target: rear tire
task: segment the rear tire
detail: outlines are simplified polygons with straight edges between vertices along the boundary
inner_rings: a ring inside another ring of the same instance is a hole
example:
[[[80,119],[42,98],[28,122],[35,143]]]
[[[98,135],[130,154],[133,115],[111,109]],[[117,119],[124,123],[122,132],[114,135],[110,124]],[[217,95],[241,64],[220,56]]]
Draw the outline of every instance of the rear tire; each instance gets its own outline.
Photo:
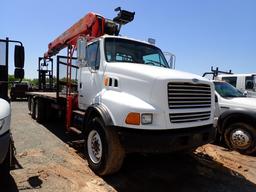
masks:
[[[90,168],[97,174],[101,176],[112,174],[116,172],[121,168],[123,161],[125,153],[123,148],[120,143],[119,138],[115,130],[111,127],[106,127],[101,119],[96,117],[90,121],[88,125],[88,129],[85,134],[85,153]]]
[[[36,113],[36,108],[35,110],[36,104],[36,100],[32,98],[31,99],[31,116],[34,120],[35,119]]]
[[[256,129],[252,126],[246,123],[240,122],[236,123],[230,124],[224,132],[224,138],[225,142],[230,149],[235,150],[243,154],[251,154],[255,152],[256,150]]]
[[[32,111],[32,98],[30,97],[26,98],[28,99],[28,108],[30,115]]]
[[[46,119],[46,106],[45,108],[46,104],[42,101],[45,101],[41,99],[34,99],[32,103],[32,118],[36,120],[39,123],[44,123]]]

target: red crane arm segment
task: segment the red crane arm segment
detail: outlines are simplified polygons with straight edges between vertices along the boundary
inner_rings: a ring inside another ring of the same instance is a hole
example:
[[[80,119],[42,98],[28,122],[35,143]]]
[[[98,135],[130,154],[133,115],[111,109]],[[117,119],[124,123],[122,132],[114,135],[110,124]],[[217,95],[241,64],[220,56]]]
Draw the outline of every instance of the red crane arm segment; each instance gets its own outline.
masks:
[[[76,41],[78,37],[82,35],[86,36],[88,35],[90,39],[92,39],[100,36],[104,34],[104,32],[105,18],[94,13],[90,12],[81,19],[67,30],[58,37],[48,45],[48,50],[44,55],[45,59],[46,58],[50,57],[56,54],[62,49],[68,46],[69,45],[76,45]]]

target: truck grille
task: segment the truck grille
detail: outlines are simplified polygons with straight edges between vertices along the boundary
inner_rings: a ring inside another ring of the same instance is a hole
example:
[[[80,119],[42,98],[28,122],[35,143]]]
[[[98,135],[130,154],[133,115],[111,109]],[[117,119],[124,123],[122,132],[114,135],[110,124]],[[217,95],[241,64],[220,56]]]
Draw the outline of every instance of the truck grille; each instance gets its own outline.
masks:
[[[211,108],[211,89],[210,85],[204,84],[196,84],[180,82],[172,82],[168,83],[168,101],[169,109],[175,110],[179,110],[179,113],[170,113],[169,115],[171,123],[185,123],[189,122],[202,121],[210,119],[211,114],[211,110],[207,110],[206,108]],[[205,108],[205,112],[191,112],[193,109],[197,109],[199,108]],[[185,109],[189,109],[190,113],[184,112],[188,110]]]
[[[211,106],[211,89],[209,85],[205,84],[201,84],[183,83],[171,82],[173,83],[168,83],[168,101],[169,107],[170,109],[174,109],[203,108],[210,108]]]
[[[171,123],[185,123],[190,122],[201,121],[208,120],[210,118],[211,112],[212,111],[205,111],[207,112],[202,112],[186,113],[173,113],[169,114]]]

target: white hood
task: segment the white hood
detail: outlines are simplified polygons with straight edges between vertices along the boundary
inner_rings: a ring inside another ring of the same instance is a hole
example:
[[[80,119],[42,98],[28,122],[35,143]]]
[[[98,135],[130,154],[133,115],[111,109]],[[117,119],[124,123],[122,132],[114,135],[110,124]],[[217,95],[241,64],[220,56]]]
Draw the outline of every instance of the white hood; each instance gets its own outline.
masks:
[[[244,97],[241,97],[237,98],[225,98],[225,102],[223,102],[223,106],[225,103],[225,106],[230,108],[233,109],[240,108],[244,109],[248,109],[255,110],[256,112],[256,98]],[[220,105],[222,106],[221,102]]]
[[[10,104],[6,101],[5,100],[0,98],[0,119],[2,119],[10,115]]]
[[[108,67],[112,67],[110,68],[114,71],[118,70],[119,71],[130,72],[134,76],[138,75],[138,77],[144,76],[147,77],[151,78],[170,79],[193,79],[195,78],[199,80],[206,81],[204,80],[210,81],[205,78],[201,77],[201,76],[190,73],[180,71],[162,67],[158,67],[149,65],[132,63],[123,63],[119,62],[121,63],[108,63]]]

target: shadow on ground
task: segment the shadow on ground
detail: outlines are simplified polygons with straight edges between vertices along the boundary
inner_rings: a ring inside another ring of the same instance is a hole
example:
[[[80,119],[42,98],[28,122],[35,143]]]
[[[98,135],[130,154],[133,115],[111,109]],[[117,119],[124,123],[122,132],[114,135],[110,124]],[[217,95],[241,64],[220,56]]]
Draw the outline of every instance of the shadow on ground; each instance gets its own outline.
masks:
[[[118,191],[126,192],[135,191],[146,191],[151,192],[160,191],[201,192],[244,192],[252,192],[256,191],[256,185],[247,180],[241,175],[206,157],[198,156],[194,154],[183,154],[153,155],[131,154],[126,157],[123,165],[120,171],[112,176],[104,177],[103,178],[108,184]],[[83,146],[82,137],[74,134],[69,134],[65,133],[64,125],[57,122],[45,124],[44,126],[64,142],[75,149],[80,156],[84,157],[82,152],[83,150]]]
[[[14,179],[11,175],[0,175],[0,191],[3,192],[17,192],[19,191],[16,183]]]

